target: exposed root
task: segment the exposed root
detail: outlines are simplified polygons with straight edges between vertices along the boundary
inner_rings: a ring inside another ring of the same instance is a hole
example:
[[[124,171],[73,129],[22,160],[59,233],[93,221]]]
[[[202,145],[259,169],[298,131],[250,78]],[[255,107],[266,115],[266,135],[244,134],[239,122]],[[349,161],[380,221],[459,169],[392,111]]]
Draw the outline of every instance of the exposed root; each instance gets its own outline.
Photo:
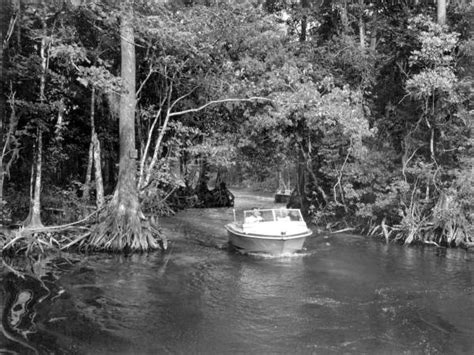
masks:
[[[132,252],[141,252],[158,249],[167,250],[167,241],[158,226],[157,221],[152,217],[146,219],[140,211],[119,209],[116,204],[112,203],[100,211],[95,211],[82,220],[64,225],[33,228],[27,228],[21,227],[15,230],[8,229],[0,230],[0,247],[3,255],[29,255],[42,254],[48,251],[74,250],[87,251]],[[91,227],[84,225],[93,215],[101,220]]]
[[[61,245],[61,250],[66,250],[71,248],[77,244],[79,249],[82,247],[86,238],[90,236],[90,231],[75,237],[73,240],[66,244],[62,246]]]
[[[423,241],[424,244],[433,245],[437,246],[435,247],[439,247],[441,246],[437,243],[433,241],[427,240]]]
[[[381,226],[385,240],[388,245],[389,241],[390,235],[391,232],[389,232],[387,226],[385,222],[386,220],[386,218],[384,218],[381,223]]]
[[[103,208],[99,208],[101,209],[96,210],[88,215],[82,219],[71,223],[61,225],[47,226],[35,227],[27,228],[25,227],[28,231],[37,233],[42,232],[55,231],[59,232],[67,230],[71,228],[72,227],[76,226],[83,224],[87,222],[93,217],[99,215]]]
[[[153,218],[147,219],[138,212],[129,210],[119,211],[116,206],[112,206],[101,222],[100,222],[92,229],[89,238],[81,245],[85,248],[99,251],[122,252],[142,252],[159,249],[167,250],[167,240],[157,226],[156,222]]]
[[[33,232],[28,229],[21,228],[10,232],[0,234],[0,247],[3,255],[26,255],[28,256],[38,254],[43,254],[49,251],[56,251],[60,250],[62,245],[70,242],[72,235],[65,232],[58,233],[46,232]],[[75,230],[73,234],[78,233]]]
[[[354,229],[356,228],[348,227],[346,228],[341,229],[339,230],[329,232],[332,234],[342,233],[352,231],[356,230]]]

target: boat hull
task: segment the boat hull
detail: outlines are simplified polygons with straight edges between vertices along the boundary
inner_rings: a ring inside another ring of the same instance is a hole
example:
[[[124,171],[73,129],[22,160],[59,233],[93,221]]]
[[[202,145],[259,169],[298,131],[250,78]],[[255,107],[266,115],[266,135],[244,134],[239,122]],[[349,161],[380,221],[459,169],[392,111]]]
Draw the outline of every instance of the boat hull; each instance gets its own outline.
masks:
[[[312,231],[308,230],[303,233],[301,233],[294,235],[276,235],[272,236],[252,234],[247,234],[237,229],[231,224],[226,225],[230,244],[237,250],[242,253],[262,253],[275,255],[293,253],[302,249],[306,238],[312,234]]]

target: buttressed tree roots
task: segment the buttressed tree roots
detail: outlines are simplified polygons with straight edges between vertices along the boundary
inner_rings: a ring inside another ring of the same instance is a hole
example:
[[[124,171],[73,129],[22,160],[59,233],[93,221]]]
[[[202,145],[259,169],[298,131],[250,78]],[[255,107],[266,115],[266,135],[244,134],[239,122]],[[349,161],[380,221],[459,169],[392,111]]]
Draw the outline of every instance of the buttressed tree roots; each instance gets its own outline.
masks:
[[[89,239],[86,243],[86,248],[90,248],[94,250],[118,252],[126,251],[141,252],[158,249],[167,250],[167,240],[158,227],[156,220],[152,217],[147,219],[138,209],[125,208],[122,204],[112,203],[108,208],[102,221],[92,228]]]

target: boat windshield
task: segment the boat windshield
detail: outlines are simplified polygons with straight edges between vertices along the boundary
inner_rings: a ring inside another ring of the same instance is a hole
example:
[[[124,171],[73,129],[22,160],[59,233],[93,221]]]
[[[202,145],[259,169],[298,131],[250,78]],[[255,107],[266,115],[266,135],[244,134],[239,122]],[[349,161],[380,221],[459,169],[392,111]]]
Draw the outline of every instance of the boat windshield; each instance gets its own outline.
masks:
[[[265,222],[284,221],[291,221],[302,222],[303,220],[300,209],[290,209],[282,208],[280,209],[256,209],[244,211],[244,219],[245,223]]]

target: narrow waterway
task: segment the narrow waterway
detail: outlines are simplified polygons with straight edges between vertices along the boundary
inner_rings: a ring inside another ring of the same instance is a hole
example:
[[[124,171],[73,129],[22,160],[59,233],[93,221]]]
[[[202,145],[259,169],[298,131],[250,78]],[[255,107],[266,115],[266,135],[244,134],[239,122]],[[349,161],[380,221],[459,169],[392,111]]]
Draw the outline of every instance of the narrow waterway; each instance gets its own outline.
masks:
[[[70,256],[51,260],[43,267],[32,265],[37,278],[16,276],[5,264],[1,269],[2,297],[2,333],[0,337],[0,353],[32,354],[36,353],[185,354],[358,354],[362,353],[375,354],[473,354],[474,347],[474,255],[458,250],[399,246],[348,234],[316,234],[306,242],[304,252],[277,258],[239,255],[228,250],[226,233],[223,226],[234,218],[232,209],[198,209],[179,212],[176,216],[161,219],[164,231],[171,237],[170,250],[166,255],[159,252],[128,257],[110,255]],[[258,196],[236,190],[236,213],[245,208],[273,206],[272,196]]]

